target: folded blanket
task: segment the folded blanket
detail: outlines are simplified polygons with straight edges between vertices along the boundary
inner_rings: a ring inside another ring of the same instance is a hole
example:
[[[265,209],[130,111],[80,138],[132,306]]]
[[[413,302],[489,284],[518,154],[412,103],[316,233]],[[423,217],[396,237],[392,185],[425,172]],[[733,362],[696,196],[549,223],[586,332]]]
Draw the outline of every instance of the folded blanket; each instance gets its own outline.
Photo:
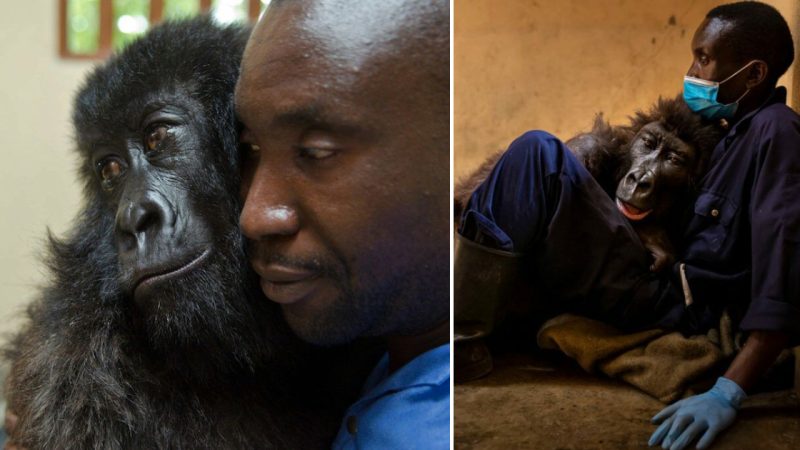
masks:
[[[624,381],[665,403],[669,403],[687,395],[691,395],[705,389],[707,382],[712,381],[723,362],[729,360],[735,350],[729,323],[723,320],[719,329],[708,335],[685,337],[679,332],[657,329],[631,333],[626,333],[602,322],[570,314],[563,314],[548,321],[540,328],[537,338],[538,347],[559,351],[576,360],[581,367],[588,372],[599,373]],[[699,390],[694,388],[703,385]]]

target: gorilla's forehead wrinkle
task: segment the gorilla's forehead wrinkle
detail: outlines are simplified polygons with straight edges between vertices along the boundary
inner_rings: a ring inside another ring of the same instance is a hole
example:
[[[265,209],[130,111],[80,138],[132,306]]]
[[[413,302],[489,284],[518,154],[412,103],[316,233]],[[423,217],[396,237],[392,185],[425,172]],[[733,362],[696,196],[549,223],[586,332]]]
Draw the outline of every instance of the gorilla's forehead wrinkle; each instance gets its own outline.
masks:
[[[671,129],[667,123],[663,121],[659,121],[652,124],[652,125],[646,127],[641,131],[650,131],[657,134],[658,138],[665,141],[670,149],[679,152],[684,152],[686,148],[690,146],[679,137],[674,129]]]
[[[202,110],[202,104],[196,99],[197,95],[193,86],[189,85],[181,88],[170,86],[151,92],[147,95],[130,99],[116,123],[125,124],[129,131],[140,131],[154,115],[160,112],[171,115],[186,118],[183,120],[195,120],[199,117],[193,112]]]
[[[199,112],[203,110],[202,105],[191,88],[187,86],[187,90],[172,88],[150,92],[145,95],[132,98],[125,102],[120,99],[109,99],[109,104],[118,100],[123,107],[113,108],[109,106],[106,115],[95,117],[89,122],[78,122],[77,127],[77,138],[81,147],[89,151],[99,146],[111,146],[114,142],[107,142],[107,137],[111,130],[120,137],[125,133],[139,133],[150,123],[157,121],[168,122],[173,125],[185,121],[202,123],[204,118]]]

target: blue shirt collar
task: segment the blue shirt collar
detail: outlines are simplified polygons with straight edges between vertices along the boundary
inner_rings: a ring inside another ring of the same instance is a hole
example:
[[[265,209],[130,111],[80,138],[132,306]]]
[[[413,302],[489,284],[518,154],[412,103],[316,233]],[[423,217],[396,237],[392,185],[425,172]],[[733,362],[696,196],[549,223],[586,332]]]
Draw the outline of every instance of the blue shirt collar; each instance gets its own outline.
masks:
[[[363,396],[358,402],[367,401],[394,392],[416,386],[427,385],[440,385],[444,383],[449,383],[450,373],[450,345],[447,343],[423,353],[401,367],[391,374],[388,373],[389,357],[388,353],[383,356],[366,381],[363,390]]]

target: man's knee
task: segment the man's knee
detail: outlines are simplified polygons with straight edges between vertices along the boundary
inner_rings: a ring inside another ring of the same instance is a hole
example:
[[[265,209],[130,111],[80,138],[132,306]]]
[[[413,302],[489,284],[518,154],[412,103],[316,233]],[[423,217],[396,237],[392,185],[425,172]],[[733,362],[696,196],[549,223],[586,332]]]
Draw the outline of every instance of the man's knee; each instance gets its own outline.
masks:
[[[527,131],[512,142],[501,158],[500,163],[507,168],[514,170],[532,171],[539,175],[544,176],[559,172],[563,169],[565,158],[569,158],[569,151],[559,139],[547,132],[539,130]]]

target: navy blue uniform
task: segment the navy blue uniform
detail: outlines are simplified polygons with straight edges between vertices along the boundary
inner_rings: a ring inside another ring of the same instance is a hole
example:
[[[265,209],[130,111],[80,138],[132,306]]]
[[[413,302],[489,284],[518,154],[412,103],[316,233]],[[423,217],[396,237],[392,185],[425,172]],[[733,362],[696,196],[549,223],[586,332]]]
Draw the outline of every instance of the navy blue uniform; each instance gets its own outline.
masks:
[[[587,315],[629,330],[658,326],[675,327],[687,332],[702,332],[716,321],[723,307],[731,308],[742,329],[784,331],[800,337],[800,117],[785,105],[786,90],[779,87],[763,106],[743,117],[714,149],[710,169],[703,181],[685,237],[686,247],[672,273],[653,274],[649,270],[649,254],[630,225],[614,203],[560,141],[543,131],[528,132],[513,142],[488,177],[470,198],[459,231],[465,238],[487,246],[527,255],[532,262],[531,281],[537,289],[537,301],[546,302],[550,310]],[[677,267],[684,262],[686,279],[693,303],[688,309]]]
[[[785,105],[786,89],[778,88],[764,106],[740,119],[714,150],[709,171],[702,181],[700,194],[695,204],[695,213],[686,233],[686,246],[682,259],[686,264],[686,277],[699,311],[702,307],[707,315],[716,316],[726,305],[741,319],[740,329],[789,332],[795,340],[800,334],[800,116]]]

